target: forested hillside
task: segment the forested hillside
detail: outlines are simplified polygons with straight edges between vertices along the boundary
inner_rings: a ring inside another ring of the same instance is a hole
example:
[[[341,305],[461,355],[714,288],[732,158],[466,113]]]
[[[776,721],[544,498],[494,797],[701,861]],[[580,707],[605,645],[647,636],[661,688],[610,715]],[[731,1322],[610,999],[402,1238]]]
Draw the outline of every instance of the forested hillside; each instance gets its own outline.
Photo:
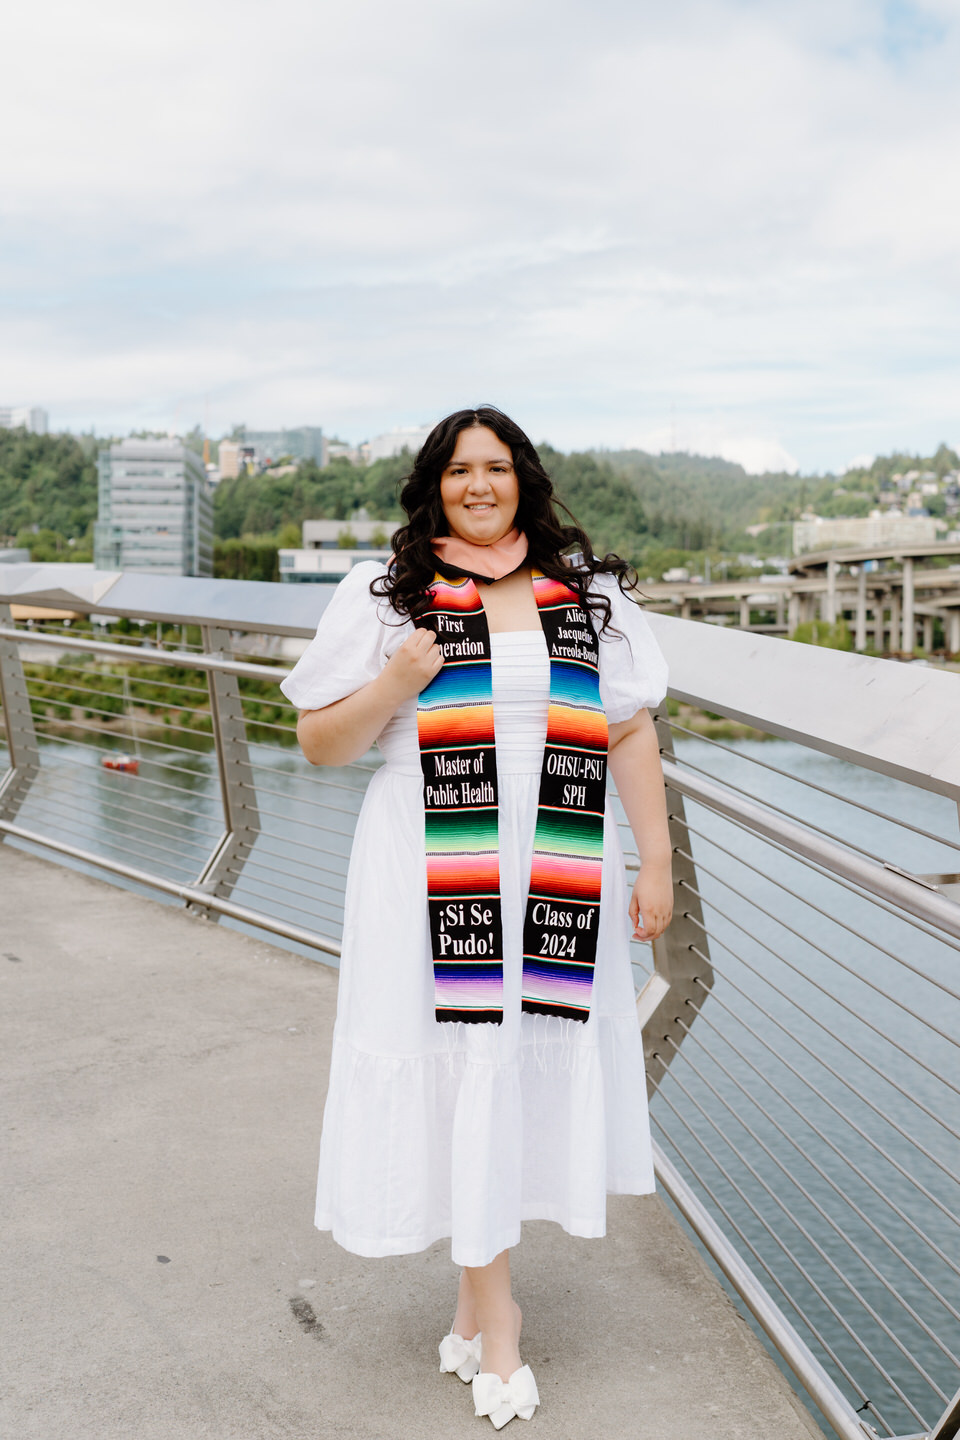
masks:
[[[929,458],[895,453],[840,476],[752,475],[724,460],[681,454],[654,456],[637,450],[563,454],[542,443],[539,453],[561,499],[601,553],[612,549],[633,562],[644,576],[658,577],[671,565],[721,559],[729,576],[738,573],[736,556],[744,550],[762,556],[790,553],[790,522],[808,507],[823,515],[866,515],[896,475],[913,469],[940,476],[960,465],[956,453],[943,445]],[[218,574],[252,578],[275,576],[277,546],[296,544],[304,518],[346,518],[363,507],[374,520],[400,521],[398,491],[412,459],[407,452],[361,469],[341,457],[322,470],[310,461],[287,474],[246,475],[220,483],[214,495]],[[96,517],[96,446],[92,437],[40,436],[0,429],[0,543],[28,545],[35,559],[91,559],[92,522]],[[768,526],[760,535],[747,535],[747,526]]]
[[[399,520],[403,517],[398,502],[400,483],[412,464],[408,452],[359,469],[340,458],[321,471],[314,463],[303,463],[295,473],[278,476],[244,476],[220,482],[215,496],[215,527],[218,540],[277,532],[306,518],[347,518],[356,508],[365,508],[372,519]],[[642,549],[649,539],[643,508],[634,485],[604,462],[590,455],[565,455],[541,445],[540,455],[554,482],[557,493],[589,535],[594,546],[601,551],[613,549],[632,554]]]
[[[616,472],[633,483],[644,507],[650,531],[660,542],[694,550],[715,546],[731,549],[747,546],[746,527],[764,523],[776,527],[792,521],[808,508],[821,516],[865,516],[877,503],[880,492],[891,487],[893,474],[917,470],[941,477],[960,465],[956,452],[942,444],[930,458],[897,452],[876,459],[868,466],[851,469],[840,475],[747,474],[740,466],[722,460],[683,454],[649,455],[639,451],[595,452]]]
[[[365,508],[373,519],[388,519],[400,516],[397,494],[399,481],[410,470],[411,456],[405,454],[381,460],[361,469],[342,458],[335,459],[323,470],[312,461],[302,463],[295,472],[282,475],[245,475],[220,482],[215,493],[215,532],[218,539],[234,538],[246,534],[276,533],[282,526],[293,523],[298,526],[307,518],[345,519],[358,508]]]
[[[12,544],[20,535],[22,545],[29,542],[22,536],[36,526],[65,541],[83,539],[96,516],[97,502],[96,452],[92,440],[66,435],[33,435],[22,429],[9,430],[0,428],[0,543]]]
[[[684,454],[652,455],[637,450],[598,453],[615,472],[632,483],[645,506],[651,534],[663,543],[695,551],[731,542],[742,535],[748,525],[792,520],[810,502],[814,487],[826,485],[832,491],[834,481],[779,474],[750,475],[741,466],[723,460]]]

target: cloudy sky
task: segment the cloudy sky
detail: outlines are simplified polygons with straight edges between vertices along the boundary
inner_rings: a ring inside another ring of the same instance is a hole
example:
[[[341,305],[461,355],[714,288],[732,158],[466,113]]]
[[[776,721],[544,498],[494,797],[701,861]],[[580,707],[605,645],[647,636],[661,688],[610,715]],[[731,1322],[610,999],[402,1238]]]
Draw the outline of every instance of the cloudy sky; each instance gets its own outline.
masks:
[[[57,429],[185,428],[208,417],[215,436],[239,420],[256,427],[313,422],[352,441],[486,400],[503,406],[534,436],[566,449],[594,445],[692,449],[764,466],[838,469],[862,454],[960,443],[960,0],[453,0],[152,0],[32,0],[6,16],[0,112],[0,403],[43,403]]]

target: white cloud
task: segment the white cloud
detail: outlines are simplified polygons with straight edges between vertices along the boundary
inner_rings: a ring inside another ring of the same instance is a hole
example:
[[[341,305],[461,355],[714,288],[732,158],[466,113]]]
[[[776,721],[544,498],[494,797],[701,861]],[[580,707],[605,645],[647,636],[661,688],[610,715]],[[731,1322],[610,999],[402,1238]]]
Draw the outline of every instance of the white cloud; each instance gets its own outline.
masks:
[[[123,425],[191,410],[198,419],[209,392],[213,424],[317,421],[356,437],[483,396],[511,405],[527,428],[560,444],[618,443],[668,424],[672,410],[702,417],[704,443],[738,445],[737,458],[827,467],[857,449],[934,445],[957,425],[960,206],[954,176],[960,131],[954,88],[960,33],[954,0],[891,9],[876,0],[749,5],[740,0],[678,0],[672,7],[622,0],[463,0],[353,1],[173,1],[152,10],[108,0],[35,0],[6,19],[8,51],[44,61],[10,66],[0,93],[0,128],[17,140],[0,148],[0,396],[49,403],[55,423]]]

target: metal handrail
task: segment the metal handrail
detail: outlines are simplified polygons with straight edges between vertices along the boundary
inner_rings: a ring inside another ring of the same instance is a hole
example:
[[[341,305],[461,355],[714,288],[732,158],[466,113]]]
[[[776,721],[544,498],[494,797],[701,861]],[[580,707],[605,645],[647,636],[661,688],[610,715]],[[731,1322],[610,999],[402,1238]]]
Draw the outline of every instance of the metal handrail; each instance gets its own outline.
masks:
[[[817,1297],[836,1322],[874,1367],[899,1400],[922,1425],[924,1419],[886,1367],[866,1348],[845,1316],[778,1232],[757,1208],[756,1204],[733,1178],[729,1171],[671,1101],[665,1097],[665,1102],[673,1115],[703,1152],[760,1227],[774,1242],[780,1251]],[[771,1272],[739,1225],[733,1220],[727,1207],[699,1176],[703,1188],[753,1255],[764,1268]],[[806,1230],[778,1199],[769,1186],[761,1185],[808,1242],[812,1239]],[[830,1349],[821,1332],[804,1316],[804,1321],[824,1348]],[[738,1153],[737,1157],[756,1184],[759,1173]],[[688,1100],[693,1099],[681,1081],[675,1080],[677,1087]],[[784,1287],[780,1284],[781,1293],[795,1306]]]
[[[820,953],[885,999],[952,1044],[952,1037],[905,1002],[890,994],[865,975],[803,934],[753,899],[751,903],[756,910]],[[819,989],[866,1026],[895,1047],[899,1052],[960,1097],[960,1086],[918,1057],[906,1046],[897,1041],[807,975],[795,964],[776,952],[765,942],[759,941],[763,948]],[[745,933],[749,933],[741,923],[729,915],[711,899],[709,905],[725,919]],[[726,881],[701,863],[699,868],[737,895],[737,891]],[[684,889],[689,889],[702,903],[705,898],[701,892],[687,882],[681,882]],[[960,1139],[960,1131],[953,1130],[939,1117],[937,1122],[943,1124],[956,1138]]]
[[[653,1144],[657,1180],[691,1226],[723,1273],[747,1305],[754,1317],[842,1440],[864,1440],[873,1433],[858,1417],[847,1399],[812,1355],[806,1345],[702,1204],[658,1144]]]
[[[765,836],[767,843],[775,850],[801,865],[813,874],[827,879],[856,896],[863,898],[863,888],[830,870],[827,865],[795,850],[770,836]],[[921,917],[908,914],[894,903],[874,893],[869,897],[873,905],[908,925],[919,933],[935,940],[960,955],[960,943],[924,922]],[[731,814],[724,818],[745,835],[754,833],[748,823]],[[714,844],[711,838],[688,823],[687,829]]]
[[[0,831],[22,841],[104,870],[192,905],[217,912],[257,928],[338,957],[341,952],[340,944],[334,940],[321,936],[314,931],[291,925],[264,912],[239,905],[202,890],[195,885],[180,884],[109,858],[0,819]]]
[[[723,816],[744,820],[755,833],[783,843],[798,855],[805,856],[844,876],[872,895],[891,900],[900,908],[933,924],[960,940],[960,906],[917,880],[907,878],[872,860],[853,854],[850,850],[759,804],[728,793],[726,789],[717,783],[689,775],[676,763],[663,759],[664,774],[669,787],[694,800],[699,801]]]
[[[815,1133],[820,1141],[839,1159],[857,1174],[858,1178],[891,1208],[902,1222],[916,1234],[948,1268],[960,1275],[960,1267],[861,1169],[810,1119],[809,1114],[803,1111],[726,1036],[706,1014],[699,1019],[766,1085],[789,1110]],[[856,1203],[790,1134],[724,1066],[713,1052],[706,1052],[743,1096],[757,1106],[767,1119],[797,1152],[844,1201],[858,1217],[914,1276],[940,1305],[960,1324],[960,1311],[914,1264]],[[685,1032],[705,1049],[702,1037],[687,1024]],[[741,1022],[760,1043],[767,1044],[745,1022]],[[950,1355],[960,1366],[960,1357]],[[724,1007],[730,1015],[734,1013],[728,1007]],[[794,1067],[789,1067],[800,1078]]]
[[[880,864],[884,863],[882,857],[875,852],[850,840],[845,840],[844,844],[861,855]],[[682,764],[686,770],[711,779],[710,772],[698,765],[687,757],[683,757],[676,762]],[[834,832],[805,818],[802,823],[804,827],[818,834],[830,838]],[[726,778],[723,783],[724,789],[741,796],[750,797],[750,791]],[[785,807],[774,804],[768,800],[763,803],[773,813],[790,818],[793,813]]]
[[[672,718],[667,719],[671,730],[726,753],[811,790],[848,805],[853,808],[921,836],[947,848],[960,851],[960,842],[940,836],[904,818],[891,815],[853,797],[839,794],[805,776],[797,776],[752,754],[745,754],[711,736],[704,735],[681,724]]]
[[[138,664],[161,665],[173,668],[186,668],[278,683],[291,672],[286,668],[228,659],[208,654],[180,651],[166,651],[150,646],[126,646],[111,642],[25,631],[14,627],[0,626],[0,638],[48,645],[54,648],[71,650],[130,662],[132,655]]]
[[[751,1139],[797,1190],[822,1219],[844,1242],[887,1292],[897,1299],[918,1326],[952,1363],[960,1370],[960,1358],[953,1354],[903,1296],[899,1296],[893,1286],[856,1243],[820,1204],[815,1197],[750,1126],[743,1117],[699,1069],[687,1049],[681,1048],[671,1036],[666,1040],[684,1059],[698,1078],[731,1117],[746,1129]],[[843,1273],[838,1264],[792,1214],[781,1198],[747,1160],[745,1165],[757,1183],[784,1211],[816,1251],[824,1263],[876,1321],[904,1356],[914,1364],[921,1375],[945,1403],[948,1396],[919,1363],[879,1313]],[[715,1057],[710,1057],[733,1084],[785,1138],[789,1137],[760,1103],[746,1091]],[[712,1122],[719,1136],[737,1153],[728,1135]],[[687,1091],[683,1091],[705,1118],[710,1118]],[[691,1026],[686,1026],[686,1036],[698,1039]]]
[[[737,859],[739,863],[784,893],[799,901],[848,933],[870,945],[875,949],[926,982],[934,986],[953,999],[960,1000],[960,992],[937,977],[929,974],[903,956],[897,954],[873,938],[860,931],[839,916],[831,913],[787,885],[783,881],[754,865],[739,854]],[[689,831],[708,843],[717,844],[712,838],[688,823]],[[697,865],[706,872],[706,868],[701,859]]]
[[[925,1141],[929,1131],[900,1123],[903,1111],[888,1114],[871,1087],[874,1075],[880,1076],[922,1114],[949,1130],[948,1118],[931,1108],[929,1090],[911,1091],[911,1079],[952,1083],[931,1064],[866,1018],[873,1049],[867,1054],[842,1033],[832,1032],[840,1053],[831,1058],[783,1025],[773,1007],[738,984],[725,957],[720,966],[710,950],[742,963],[772,997],[777,992],[768,975],[715,934],[702,917],[701,903],[748,934],[754,915],[784,926],[792,949],[781,954],[754,933],[751,939],[813,985],[813,1000],[806,1006],[789,993],[784,998],[821,1033],[832,1034],[815,1007],[827,1002],[842,1009],[844,1016],[857,1014],[848,986],[861,983],[943,1043],[957,1043],[946,1027],[829,950],[749,894],[750,885],[733,883],[699,859],[699,841],[719,843],[709,831],[717,821],[764,842],[771,855],[784,854],[799,862],[815,887],[821,875],[951,950],[960,950],[960,907],[922,877],[913,877],[853,843],[845,844],[813,822],[802,822],[776,802],[762,803],[741,786],[715,780],[702,766],[665,755],[664,772],[670,796],[671,830],[679,868],[680,923],[685,924],[685,979],[681,985],[682,960],[671,934],[654,946],[654,989],[645,1009],[645,1036],[662,1062],[657,1083],[659,1097],[682,1129],[689,1126],[682,1113],[685,1102],[701,1116],[691,1139],[702,1146],[701,1124],[710,1127],[723,1143],[727,1177],[744,1206],[784,1252],[834,1319],[829,1336],[818,1331],[819,1310],[806,1317],[793,1294],[783,1289],[784,1300],[810,1330],[809,1345],[792,1325],[728,1236],[737,1235],[746,1255],[752,1254],[775,1289],[782,1290],[781,1280],[717,1196],[710,1197],[710,1190],[683,1150],[676,1151],[698,1191],[655,1145],[655,1166],[659,1183],[678,1207],[842,1440],[862,1440],[877,1433],[827,1373],[808,1347],[817,1346],[862,1403],[861,1408],[892,1434],[882,1397],[874,1404],[854,1373],[862,1361],[852,1357],[851,1342],[871,1359],[892,1403],[922,1423],[920,1395],[889,1361],[890,1346],[909,1359],[926,1396],[945,1399],[944,1374],[930,1371],[897,1334],[894,1313],[879,1313],[875,1303],[846,1276],[833,1246],[845,1246],[852,1263],[860,1264],[887,1296],[896,1291],[882,1267],[902,1263],[920,1288],[902,1303],[903,1321],[929,1340],[940,1357],[955,1359],[921,1309],[917,1294],[943,1305],[955,1319],[958,1311],[923,1272],[928,1252],[953,1272],[949,1252],[930,1235],[924,1209],[929,1206],[956,1228],[955,1205],[935,1192],[945,1177],[956,1184],[957,1178]],[[248,705],[239,681],[276,684],[289,673],[288,666],[251,662],[229,652],[228,620],[194,615],[204,637],[202,651],[139,643],[123,644],[60,632],[27,631],[10,623],[0,623],[0,674],[18,644],[45,645],[53,652],[50,665],[81,678],[75,686],[55,676],[46,682],[39,666],[35,688],[47,684],[77,695],[77,709],[91,712],[85,721],[36,719],[44,733],[63,723],[64,734],[57,736],[58,752],[77,778],[90,761],[89,741],[116,732],[96,723],[102,711],[107,725],[115,713],[95,703],[98,695],[116,697],[109,688],[96,689],[97,669],[69,662],[78,653],[130,666],[165,667],[205,676],[208,684],[199,688],[184,678],[136,677],[129,683],[162,686],[175,698],[156,707],[182,718],[203,713],[205,746],[215,745],[221,792],[215,803],[206,780],[201,809],[184,801],[198,770],[177,760],[195,752],[175,742],[180,734],[195,740],[199,732],[186,724],[144,721],[148,729],[157,728],[157,740],[144,739],[168,778],[161,780],[148,773],[139,777],[140,801],[133,797],[122,778],[107,771],[109,797],[101,796],[106,823],[126,821],[133,833],[120,839],[128,854],[115,857],[111,841],[72,843],[80,835],[99,835],[97,824],[82,814],[83,778],[69,780],[70,797],[51,794],[48,786],[35,786],[37,824],[17,817],[17,808],[25,804],[24,818],[31,813],[34,778],[52,772],[40,763],[49,753],[49,738],[38,751],[30,708],[29,681],[22,670],[18,686],[3,692],[3,723],[21,725],[10,755],[19,754],[6,778],[0,773],[0,833],[147,888],[213,916],[222,915],[328,957],[339,956],[338,930],[349,839],[356,814],[345,792],[361,797],[376,765],[355,762],[349,768],[358,783],[300,773],[294,750],[278,741],[294,739],[294,714],[289,725],[258,719]],[[941,794],[960,795],[960,780],[951,774],[942,732],[930,721],[930,757],[921,749],[913,766],[906,763],[903,734],[864,743],[864,764]],[[843,914],[832,915],[822,896],[803,894],[736,851],[734,858],[815,914],[840,924],[845,931],[938,988],[946,1002],[960,997],[946,981],[849,924]],[[834,741],[819,718],[805,733],[779,698],[773,703],[769,672],[759,692],[769,711],[769,730],[837,755],[856,757],[852,738],[857,727],[844,720]],[[712,647],[725,657],[745,653],[736,637],[668,620],[654,627],[660,635],[684,637],[679,692],[684,699],[693,696],[691,655]],[[805,672],[845,676],[848,663],[860,674],[876,676],[886,697],[905,692],[906,674],[874,669],[882,663],[822,654],[800,656]],[[710,1112],[714,1103],[738,1121],[736,1133],[749,1153],[752,1143],[797,1189],[788,1202],[781,1200],[739,1146]],[[869,1151],[869,1163],[858,1164],[856,1152],[847,1156],[803,1104],[809,1095],[835,1115]],[[885,1213],[880,1223],[841,1188],[848,1175],[888,1205],[900,1228],[884,1234]],[[921,1204],[915,1216],[884,1193],[882,1182],[870,1172],[882,1161],[900,1181],[909,1181]],[[894,1077],[875,1062],[877,1041],[881,1038],[916,1063]],[[956,842],[851,799],[848,803],[883,821],[956,849]],[[916,1164],[913,1172],[872,1132],[878,1119],[896,1139],[910,1145]],[[830,1233],[826,1248],[789,1207],[790,1202],[803,1206],[805,1197]],[[929,1436],[949,1440],[958,1434],[957,1401],[951,1401]],[[785,1089],[750,1058],[748,1037],[762,1048],[761,1065],[767,1057],[785,1067]],[[760,640],[764,661],[774,658],[782,673],[785,656],[789,667],[798,651],[779,642]],[[839,1225],[820,1204],[825,1192],[815,1186],[821,1182],[851,1207]],[[825,1149],[807,1154],[790,1132],[793,1119],[804,1122]],[[914,692],[936,700],[944,693],[943,678],[917,672]],[[811,943],[820,970],[808,974],[793,958],[795,940]],[[849,1291],[863,1307],[865,1332],[859,1336],[838,1295]],[[797,1047],[791,1056],[771,1042],[751,1021],[765,1010],[764,1031],[776,1028]],[[209,855],[196,879],[184,881],[159,872],[166,868],[188,871],[198,850]],[[735,714],[728,675],[724,680],[726,699],[702,695],[703,704],[722,713]],[[712,818],[706,828],[686,821],[682,799],[701,805]],[[742,1028],[735,1041],[714,1023],[708,1012],[712,1005]],[[822,982],[825,962],[845,972],[840,996]],[[863,1125],[833,1100],[836,1080],[845,1088],[844,1104],[864,1106]],[[262,628],[272,634],[308,635],[309,625],[285,626],[272,622]],[[775,1152],[782,1141],[812,1168],[804,1173],[796,1157],[785,1167]],[[688,1051],[690,1041],[714,1064],[710,1080]],[[787,1223],[797,1226],[798,1238],[788,1250],[777,1230]],[[850,1167],[834,1178],[820,1161],[830,1156]],[[708,892],[717,883],[732,897],[725,911]],[[807,781],[756,758],[763,770],[803,784]],[[773,1222],[756,1210],[755,1197],[763,1207],[769,1198],[778,1206]],[[749,1100],[757,1106],[746,1126],[736,1106]],[[262,730],[275,737],[248,748],[246,736]],[[755,1096],[743,1079],[737,1063],[747,1066],[758,1087]],[[714,1036],[730,1047],[721,1060],[708,1046]],[[150,807],[162,806],[165,812],[148,835]],[[825,1290],[815,1275],[818,1259],[830,1274]],[[877,1326],[879,1355],[869,1349],[870,1324]],[[682,1098],[679,1111],[670,1099],[670,1085],[675,1083]],[[857,1084],[860,1065],[870,1071],[870,1082]],[[887,1248],[864,1250],[864,1235]],[[683,1138],[672,1130],[664,1131],[673,1147]],[[57,705],[41,690],[34,703]],[[708,1204],[725,1220],[728,1234],[708,1210]],[[831,795],[827,787],[810,782],[807,788]],[[249,607],[241,628],[252,630]],[[832,1276],[846,1288],[833,1292]],[[61,833],[47,833],[46,826],[57,824]],[[263,806],[273,798],[279,802],[272,810]],[[224,602],[219,613],[226,615],[231,602]],[[809,1245],[814,1270],[802,1245]],[[669,733],[661,731],[663,743],[669,746]],[[173,783],[183,773],[184,786]],[[653,1117],[662,1129],[663,1115]],[[704,1030],[695,1028],[702,1015]],[[751,722],[765,721],[761,712]]]

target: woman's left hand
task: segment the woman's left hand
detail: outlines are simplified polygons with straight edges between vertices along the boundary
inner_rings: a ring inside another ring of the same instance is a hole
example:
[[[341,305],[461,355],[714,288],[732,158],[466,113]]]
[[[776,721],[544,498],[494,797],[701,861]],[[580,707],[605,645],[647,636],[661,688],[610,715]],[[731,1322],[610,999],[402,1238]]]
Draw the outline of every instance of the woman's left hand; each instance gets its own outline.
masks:
[[[634,927],[633,939],[648,941],[658,938],[665,930],[671,921],[673,910],[673,884],[670,864],[660,865],[649,861],[642,865],[634,886],[629,906],[629,914]]]

